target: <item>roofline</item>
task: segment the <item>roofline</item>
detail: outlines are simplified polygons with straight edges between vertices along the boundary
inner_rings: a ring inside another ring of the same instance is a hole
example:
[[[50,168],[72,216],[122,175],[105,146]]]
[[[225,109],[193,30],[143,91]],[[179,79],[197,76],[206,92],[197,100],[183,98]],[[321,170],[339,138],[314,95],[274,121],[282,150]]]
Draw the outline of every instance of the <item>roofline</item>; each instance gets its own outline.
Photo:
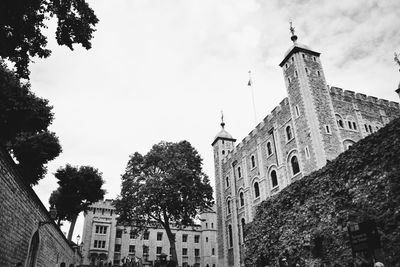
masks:
[[[317,52],[307,49],[298,46],[294,46],[292,49],[279,65],[281,68],[285,63],[291,56],[293,54],[297,52],[306,52],[311,54],[315,56],[320,56],[321,53]]]
[[[236,139],[232,138],[218,137],[216,138],[215,139],[211,145],[213,146],[217,141],[221,139],[222,140],[224,140],[236,142]]]

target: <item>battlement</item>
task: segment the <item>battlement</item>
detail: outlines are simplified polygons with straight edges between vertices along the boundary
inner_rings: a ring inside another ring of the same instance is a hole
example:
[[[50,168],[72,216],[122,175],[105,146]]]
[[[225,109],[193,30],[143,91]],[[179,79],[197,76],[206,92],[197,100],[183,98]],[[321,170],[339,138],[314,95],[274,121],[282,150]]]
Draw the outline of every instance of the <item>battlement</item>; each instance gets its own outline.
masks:
[[[330,87],[329,88],[331,95],[345,97],[350,98],[353,100],[359,100],[384,106],[393,108],[400,109],[400,104],[397,102],[389,101],[384,99],[380,99],[376,97],[372,96],[368,96],[364,94],[360,93],[355,93],[354,91],[346,90],[341,89],[343,88],[333,87],[334,86]]]
[[[243,138],[241,142],[236,145],[233,150],[229,152],[222,162],[226,163],[226,162],[230,160],[234,154],[240,153],[247,144],[256,137],[259,132],[264,130],[264,128],[269,126],[270,129],[271,127],[271,121],[276,120],[274,119],[281,115],[280,114],[282,110],[285,106],[289,105],[289,101],[287,97],[285,97],[271,112],[271,113],[266,116],[247,136]]]

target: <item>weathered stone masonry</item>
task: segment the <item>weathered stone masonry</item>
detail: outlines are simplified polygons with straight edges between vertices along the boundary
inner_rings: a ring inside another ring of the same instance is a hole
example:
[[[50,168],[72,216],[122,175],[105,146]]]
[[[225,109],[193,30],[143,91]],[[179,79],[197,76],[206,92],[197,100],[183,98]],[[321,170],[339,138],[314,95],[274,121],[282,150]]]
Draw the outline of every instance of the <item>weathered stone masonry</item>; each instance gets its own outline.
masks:
[[[13,266],[20,261],[25,266],[35,266],[39,267],[58,266],[63,262],[68,266],[74,266],[79,265],[81,261],[81,257],[76,248],[71,245],[57,226],[52,222],[46,209],[32,189],[28,186],[24,184],[19,174],[16,170],[15,164],[11,158],[5,150],[0,149],[0,257],[0,266]],[[43,225],[39,227],[39,222],[50,222]],[[29,265],[33,261],[36,265]]]
[[[376,131],[395,118],[400,116],[400,108],[398,103],[367,96],[327,85],[319,53],[304,45],[295,42],[285,55],[281,63],[288,96],[254,129],[239,144],[235,145],[235,140],[224,128],[225,124],[221,124],[222,128],[213,141],[214,153],[216,193],[217,201],[218,247],[219,266],[234,266],[243,265],[243,225],[253,220],[255,207],[265,199],[279,192],[289,184],[324,166],[326,162],[332,160],[354,143]]]

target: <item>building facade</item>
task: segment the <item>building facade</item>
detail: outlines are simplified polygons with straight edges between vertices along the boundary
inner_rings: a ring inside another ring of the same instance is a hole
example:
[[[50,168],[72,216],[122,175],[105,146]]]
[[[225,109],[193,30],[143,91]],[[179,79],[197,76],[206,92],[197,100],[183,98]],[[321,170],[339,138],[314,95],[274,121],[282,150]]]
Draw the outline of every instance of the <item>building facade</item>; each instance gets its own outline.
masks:
[[[96,265],[100,263],[107,264],[111,263],[114,266],[120,266],[127,258],[140,260],[144,266],[150,266],[163,255],[167,257],[167,260],[171,258],[169,241],[166,233],[164,229],[159,227],[155,224],[148,227],[148,231],[138,236],[131,232],[129,227],[118,226],[117,221],[117,215],[112,204],[112,200],[105,200],[93,204],[85,215],[84,221],[82,253],[84,266]],[[175,235],[177,256],[179,266],[186,266],[217,267],[216,236],[216,212],[211,210],[200,215],[200,224],[185,228],[181,230],[172,227],[172,230]]]
[[[236,146],[234,138],[225,130],[225,123],[221,123],[222,129],[213,140],[217,213],[217,222],[218,258],[219,266],[239,266],[244,264],[243,251],[244,247],[243,226],[254,218],[255,208],[260,202],[277,193],[289,184],[322,167],[356,142],[379,129],[393,119],[400,116],[400,109],[398,103],[356,93],[327,85],[319,53],[297,42],[297,35],[292,34],[293,45],[285,54],[280,64],[286,84],[287,97]]]

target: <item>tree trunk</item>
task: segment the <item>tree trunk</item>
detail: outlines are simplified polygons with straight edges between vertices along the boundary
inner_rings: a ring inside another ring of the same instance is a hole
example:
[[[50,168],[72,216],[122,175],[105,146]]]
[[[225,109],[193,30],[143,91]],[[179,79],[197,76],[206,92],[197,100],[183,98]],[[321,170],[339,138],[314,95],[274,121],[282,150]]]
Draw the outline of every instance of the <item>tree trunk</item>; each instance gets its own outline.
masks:
[[[70,241],[72,241],[72,237],[74,230],[76,222],[78,215],[77,215],[73,218],[72,218],[69,230],[67,239]]]
[[[178,262],[176,249],[175,240],[175,235],[173,235],[171,230],[169,224],[166,224],[166,227],[164,227],[166,231],[170,244],[171,254],[172,256],[171,261],[173,261],[174,262],[174,266],[178,266]]]

